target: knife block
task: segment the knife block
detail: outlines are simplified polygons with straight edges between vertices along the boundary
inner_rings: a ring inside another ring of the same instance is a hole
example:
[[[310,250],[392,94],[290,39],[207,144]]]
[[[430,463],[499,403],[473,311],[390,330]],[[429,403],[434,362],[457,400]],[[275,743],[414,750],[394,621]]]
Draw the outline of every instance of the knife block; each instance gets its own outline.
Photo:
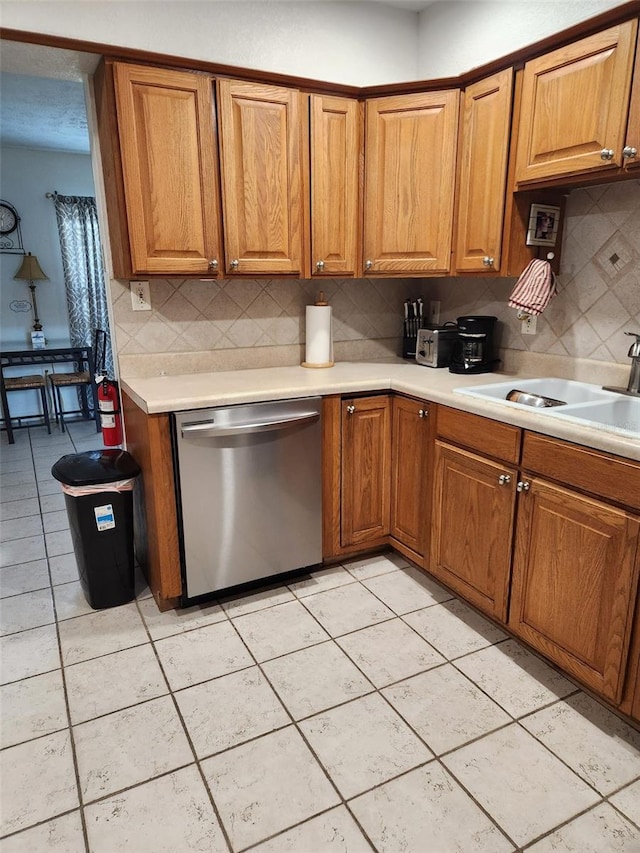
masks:
[[[402,342],[402,357],[406,359],[415,360],[417,339],[417,336],[411,336],[403,335]]]

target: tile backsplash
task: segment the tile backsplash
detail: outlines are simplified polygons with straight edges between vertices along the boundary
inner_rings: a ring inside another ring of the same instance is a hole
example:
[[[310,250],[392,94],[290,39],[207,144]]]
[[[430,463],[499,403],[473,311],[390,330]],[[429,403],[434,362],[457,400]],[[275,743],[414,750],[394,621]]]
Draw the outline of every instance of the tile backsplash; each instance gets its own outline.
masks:
[[[338,360],[382,357],[400,354],[404,298],[420,296],[425,283],[418,279],[397,280],[329,279],[318,281],[280,279],[200,281],[163,279],[151,282],[152,312],[132,312],[128,282],[112,281],[113,308],[121,372],[125,376],[154,374],[160,369],[168,373],[181,372],[185,364],[191,371],[297,364],[304,358],[305,306],[314,303],[322,290],[333,308],[333,335],[335,355]]]
[[[441,319],[448,320],[464,314],[493,314],[501,321],[501,345],[510,349],[628,364],[629,338],[624,336],[623,331],[640,331],[640,182],[636,180],[581,189],[572,190],[567,200],[561,261],[556,294],[543,314],[538,317],[536,335],[522,335],[516,313],[507,303],[516,279],[447,278],[427,281],[426,298],[441,300]]]
[[[151,284],[152,312],[132,312],[128,282],[111,281],[116,340],[122,375],[131,376],[300,363],[304,355],[305,305],[313,303],[322,289],[333,308],[335,356],[337,360],[372,358],[400,354],[402,305],[405,297],[441,300],[441,321],[465,314],[494,314],[501,322],[501,345],[512,350],[536,352],[625,364],[630,341],[622,332],[640,329],[640,180],[573,190],[568,197],[558,292],[538,322],[536,336],[522,336],[515,310],[506,306],[516,279],[509,278],[351,279],[301,280],[279,279],[202,281],[173,279],[154,280]]]

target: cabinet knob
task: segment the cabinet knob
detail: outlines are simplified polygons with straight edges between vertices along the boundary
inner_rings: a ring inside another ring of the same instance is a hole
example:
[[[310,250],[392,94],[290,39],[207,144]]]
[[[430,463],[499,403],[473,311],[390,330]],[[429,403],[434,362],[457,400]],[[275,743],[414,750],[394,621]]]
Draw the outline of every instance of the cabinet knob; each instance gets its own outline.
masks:
[[[423,409],[420,409],[418,413],[419,418],[423,418],[427,417],[428,413],[428,411]]]
[[[506,474],[503,474],[498,477],[498,482],[500,486],[508,485],[511,481],[511,476]]]
[[[611,161],[614,157],[614,151],[611,149],[606,149],[606,148],[601,150],[600,154],[602,161]]]
[[[516,488],[519,493],[525,492],[529,491],[531,486],[530,482],[526,481],[519,481]]]
[[[320,260],[316,262],[316,268],[319,272],[320,271],[324,270],[325,264],[323,260]]]
[[[366,270],[368,270],[372,269],[373,265],[373,261],[371,260],[366,260],[364,265]]]
[[[624,158],[629,158],[631,159],[636,157],[638,152],[636,147],[629,146],[624,146],[622,153]]]
[[[230,267],[235,270],[238,269],[239,265],[239,260],[237,259],[233,259],[230,263]]]
[[[217,259],[213,259],[211,260],[210,260],[208,265],[209,269],[213,270],[217,270],[218,268],[218,261]]]
[[[355,413],[356,409],[355,405],[348,405],[347,408],[347,413],[350,415]]]
[[[494,259],[493,257],[485,256],[483,259],[483,265],[487,267],[492,267],[494,264]]]

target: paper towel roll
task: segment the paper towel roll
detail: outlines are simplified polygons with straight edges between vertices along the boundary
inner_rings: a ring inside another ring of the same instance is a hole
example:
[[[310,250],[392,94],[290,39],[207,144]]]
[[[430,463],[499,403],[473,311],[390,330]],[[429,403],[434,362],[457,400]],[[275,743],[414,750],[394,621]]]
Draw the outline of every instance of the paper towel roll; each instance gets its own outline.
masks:
[[[306,339],[305,360],[301,366],[321,368],[333,366],[332,319],[332,307],[327,305],[307,305],[306,310]]]

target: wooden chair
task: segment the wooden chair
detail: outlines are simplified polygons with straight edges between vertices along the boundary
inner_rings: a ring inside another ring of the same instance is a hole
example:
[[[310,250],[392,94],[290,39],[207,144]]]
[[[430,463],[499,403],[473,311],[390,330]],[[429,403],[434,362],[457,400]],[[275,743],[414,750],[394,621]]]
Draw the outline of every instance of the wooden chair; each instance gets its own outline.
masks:
[[[56,423],[60,423],[61,431],[65,433],[65,415],[82,412],[85,417],[90,417],[89,404],[89,394],[91,393],[94,400],[93,389],[94,377],[91,369],[94,365],[90,364],[89,369],[75,372],[49,374],[49,381],[53,390],[54,406]],[[64,411],[62,389],[70,387],[82,388],[83,400],[82,408]],[[94,359],[99,357],[100,352],[104,353],[106,334],[103,330],[96,329],[94,337],[94,346],[93,353]],[[98,431],[100,428],[99,414],[96,407],[93,416],[96,420]],[[96,360],[94,367],[98,366]]]
[[[51,434],[51,429],[47,396],[46,381],[42,375],[36,374],[16,377],[3,377],[4,389],[6,392],[23,390],[39,390],[41,397],[44,418],[48,433]],[[10,443],[13,443],[11,420],[12,419],[7,407],[5,415]],[[33,417],[24,415],[23,417]]]

